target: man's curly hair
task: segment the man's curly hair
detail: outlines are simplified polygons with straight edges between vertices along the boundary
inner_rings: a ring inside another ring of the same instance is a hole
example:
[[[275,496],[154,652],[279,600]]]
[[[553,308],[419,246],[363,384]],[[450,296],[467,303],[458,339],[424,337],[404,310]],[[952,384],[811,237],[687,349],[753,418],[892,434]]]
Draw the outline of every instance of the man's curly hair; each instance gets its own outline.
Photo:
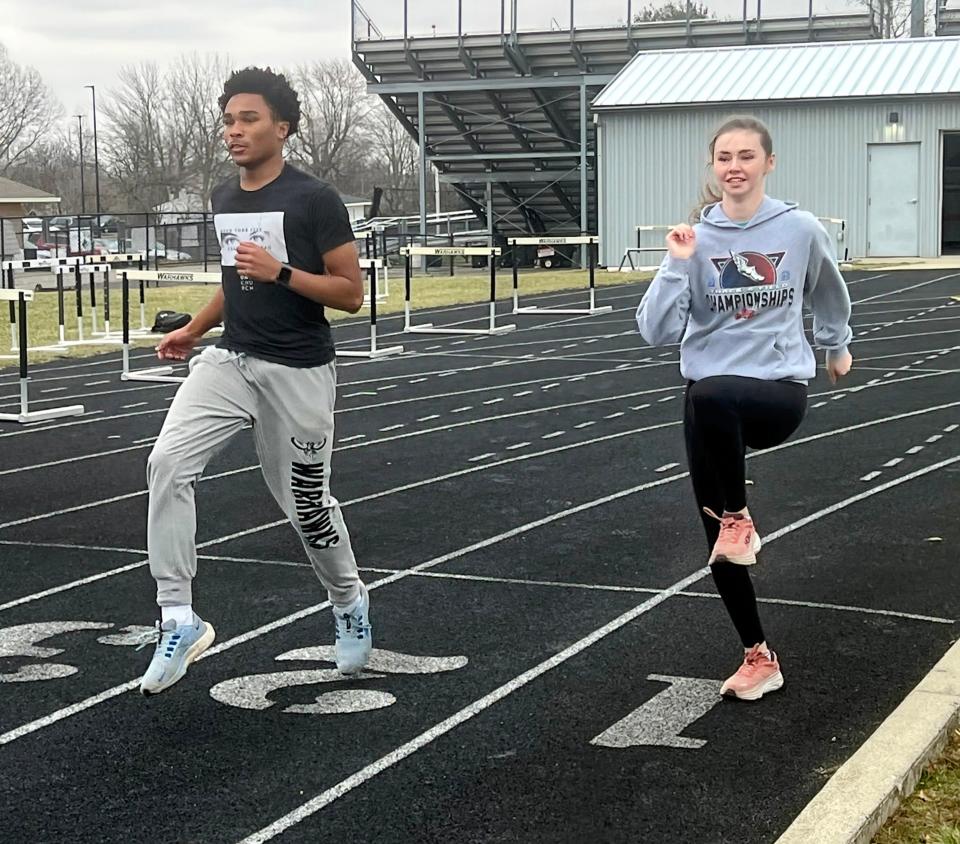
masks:
[[[294,135],[298,130],[301,113],[299,98],[283,74],[273,72],[270,68],[247,67],[233,72],[224,85],[223,92],[218,101],[221,112],[225,111],[228,102],[235,95],[245,93],[261,95],[270,108],[275,120],[289,123],[288,137]]]

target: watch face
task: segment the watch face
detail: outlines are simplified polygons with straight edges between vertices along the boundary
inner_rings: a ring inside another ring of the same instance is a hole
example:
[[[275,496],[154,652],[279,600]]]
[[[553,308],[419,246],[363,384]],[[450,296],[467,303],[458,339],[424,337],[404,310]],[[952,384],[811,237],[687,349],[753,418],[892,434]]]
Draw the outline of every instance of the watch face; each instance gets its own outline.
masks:
[[[281,285],[288,286],[290,283],[292,274],[292,270],[289,266],[283,265],[280,270],[276,279]]]

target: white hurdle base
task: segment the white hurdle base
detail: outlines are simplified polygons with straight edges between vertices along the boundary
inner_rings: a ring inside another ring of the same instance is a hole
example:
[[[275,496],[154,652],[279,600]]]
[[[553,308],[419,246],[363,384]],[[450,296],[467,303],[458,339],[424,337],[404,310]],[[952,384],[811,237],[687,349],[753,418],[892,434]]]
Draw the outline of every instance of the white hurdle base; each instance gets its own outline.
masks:
[[[388,356],[403,353],[404,346],[392,346],[374,349],[364,350],[337,350],[336,357],[350,357],[354,358],[377,359],[383,358]]]
[[[606,306],[582,308],[556,308],[532,306],[525,306],[514,309],[513,314],[519,314],[548,315],[557,314],[584,315],[593,315],[610,312],[613,310],[612,306]]]
[[[181,383],[186,380],[186,376],[178,376],[172,375],[173,367],[167,366],[158,367],[122,372],[120,376],[122,381],[134,381],[164,383]]]
[[[432,323],[421,324],[403,329],[408,333],[434,334],[455,335],[485,335],[490,336],[504,334],[516,330],[516,324],[508,324],[489,329],[434,328]]]

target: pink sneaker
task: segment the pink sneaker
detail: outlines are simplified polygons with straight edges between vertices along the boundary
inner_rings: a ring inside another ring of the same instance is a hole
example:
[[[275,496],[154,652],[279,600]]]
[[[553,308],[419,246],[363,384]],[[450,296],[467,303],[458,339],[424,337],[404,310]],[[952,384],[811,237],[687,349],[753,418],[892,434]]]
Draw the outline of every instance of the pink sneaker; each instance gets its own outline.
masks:
[[[722,517],[716,515],[711,509],[704,507],[704,512],[719,521],[721,525],[720,532],[708,562],[712,564],[718,560],[743,565],[752,565],[756,563],[756,554],[761,548],[761,541],[755,529],[753,520],[749,517],[738,514],[725,513]]]
[[[767,656],[760,650],[760,646],[756,645],[746,653],[743,663],[736,673],[722,684],[720,694],[746,700],[757,700],[767,693],[780,689],[784,682],[776,654],[771,650]]]

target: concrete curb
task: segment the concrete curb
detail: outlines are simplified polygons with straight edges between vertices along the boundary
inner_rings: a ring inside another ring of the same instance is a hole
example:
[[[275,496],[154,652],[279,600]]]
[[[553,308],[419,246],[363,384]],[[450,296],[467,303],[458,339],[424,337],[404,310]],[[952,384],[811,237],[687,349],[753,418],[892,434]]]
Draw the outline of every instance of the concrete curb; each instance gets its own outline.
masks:
[[[960,723],[960,640],[958,640],[906,698],[857,751],[839,769],[778,840],[777,844],[867,844],[904,799],[912,793],[925,766],[942,752],[951,731]]]

